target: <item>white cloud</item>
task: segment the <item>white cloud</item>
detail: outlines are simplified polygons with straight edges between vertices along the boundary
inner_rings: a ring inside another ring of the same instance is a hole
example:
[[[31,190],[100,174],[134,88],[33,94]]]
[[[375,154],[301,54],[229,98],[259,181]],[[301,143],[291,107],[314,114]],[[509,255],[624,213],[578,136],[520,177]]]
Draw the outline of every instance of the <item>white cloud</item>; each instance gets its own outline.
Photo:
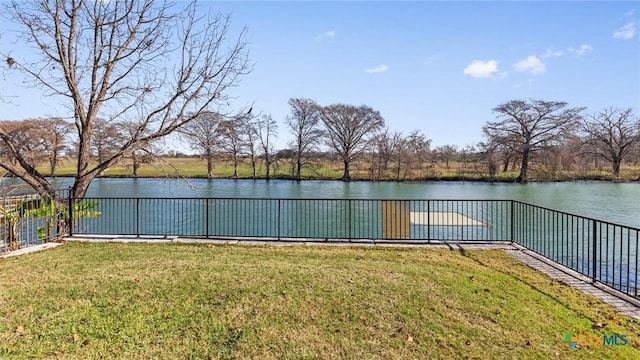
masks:
[[[544,63],[537,57],[532,55],[527,57],[527,58],[518,62],[514,66],[516,71],[523,72],[530,72],[534,74],[538,74],[546,71],[546,67]]]
[[[490,78],[494,73],[498,72],[498,62],[495,60],[484,61],[480,60],[475,60],[464,69],[464,74],[477,78]]]
[[[365,72],[370,73],[382,73],[387,71],[388,70],[388,66],[386,64],[382,64],[374,68],[368,68],[364,70]]]
[[[584,55],[588,52],[592,51],[593,49],[594,48],[590,45],[584,44],[577,48],[578,49],[571,47],[569,48],[569,52],[579,57]]]
[[[565,54],[564,51],[560,50],[547,49],[545,53],[541,57],[543,58],[560,57],[564,55]]]
[[[613,33],[613,38],[620,39],[628,40],[634,38],[636,34],[637,30],[637,24],[635,21],[631,21]]]
[[[328,39],[333,39],[337,34],[338,33],[334,30],[330,30],[316,36],[315,39],[315,40]]]
[[[439,54],[435,54],[428,57],[425,62],[425,65],[429,65],[434,63],[440,60],[443,57]]]

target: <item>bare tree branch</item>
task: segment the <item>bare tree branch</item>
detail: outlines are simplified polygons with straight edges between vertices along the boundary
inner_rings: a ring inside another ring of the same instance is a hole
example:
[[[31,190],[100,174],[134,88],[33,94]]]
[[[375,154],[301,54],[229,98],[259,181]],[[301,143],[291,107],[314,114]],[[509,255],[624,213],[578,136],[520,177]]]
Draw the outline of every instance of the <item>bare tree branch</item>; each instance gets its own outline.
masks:
[[[349,167],[352,160],[364,151],[375,131],[384,126],[384,120],[378,111],[363,105],[358,107],[342,104],[336,104],[323,107],[319,107],[319,115],[325,127],[327,136],[326,141],[328,146],[334,149],[343,162],[344,166],[343,181],[350,181]]]
[[[291,109],[291,115],[286,117],[286,123],[294,137],[292,144],[294,167],[293,176],[296,180],[300,180],[302,169],[311,159],[310,154],[315,148],[323,134],[321,129],[318,127],[320,120],[318,112],[318,105],[313,101],[309,99],[299,98],[291,98],[288,103]]]
[[[527,102],[522,100],[514,100],[499,105],[493,109],[499,119],[495,122],[489,122],[483,127],[483,131],[490,143],[504,144],[521,156],[522,160],[520,173],[516,180],[525,184],[528,180],[528,172],[530,156],[546,146],[559,141],[573,129],[576,123],[580,118],[580,114],[583,108],[567,108],[567,103],[561,102],[538,100],[531,100]]]
[[[634,119],[633,113],[631,108],[625,109],[607,108],[584,119],[580,124],[580,131],[583,135],[583,145],[586,153],[598,156],[610,163],[611,163],[613,176],[617,179],[620,175],[620,168],[622,163],[631,152],[636,145],[640,143],[640,119]]]
[[[73,187],[75,195],[83,197],[92,179],[145,144],[170,134],[197,118],[202,113],[220,106],[228,99],[227,90],[237,85],[241,77],[249,73],[251,66],[248,62],[244,28],[235,39],[230,39],[230,16],[201,13],[195,1],[183,5],[149,0],[122,0],[102,1],[84,0],[66,1],[60,0],[38,1],[11,0],[4,8],[10,19],[22,26],[21,38],[40,58],[14,59],[13,68],[20,70],[34,84],[47,90],[47,95],[59,96],[69,104],[78,134],[77,175]],[[101,118],[120,123],[127,122],[136,123],[136,129],[124,139],[116,152],[96,165],[89,165],[92,136],[97,118]],[[27,171],[26,182],[51,188],[46,179],[31,171]],[[19,177],[24,172],[8,170]]]

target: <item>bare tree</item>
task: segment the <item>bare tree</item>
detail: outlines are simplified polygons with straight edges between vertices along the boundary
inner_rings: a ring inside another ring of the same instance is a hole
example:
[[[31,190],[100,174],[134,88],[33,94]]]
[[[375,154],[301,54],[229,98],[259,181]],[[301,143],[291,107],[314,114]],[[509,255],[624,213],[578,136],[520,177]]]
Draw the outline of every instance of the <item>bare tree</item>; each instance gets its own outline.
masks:
[[[36,168],[38,165],[37,161],[42,158],[45,152],[41,139],[41,131],[37,126],[35,120],[24,120],[22,121],[4,121],[0,122],[0,164],[12,174],[11,168],[23,175],[36,174],[42,177]]]
[[[319,107],[319,115],[325,127],[327,137],[326,142],[328,146],[335,150],[338,156],[342,161],[344,165],[344,171],[342,180],[347,181],[351,180],[349,169],[351,163],[366,147],[371,139],[371,137],[376,131],[384,126],[384,120],[380,113],[365,105],[357,107],[351,105],[339,104],[336,104],[323,107]]]
[[[488,122],[483,128],[484,135],[492,142],[506,145],[521,157],[521,166],[520,173],[516,179],[517,182],[526,183],[528,179],[529,162],[532,155],[544,147],[562,139],[563,135],[575,125],[583,108],[567,108],[567,103],[563,102],[536,100],[525,101],[521,100],[514,100],[501,104],[493,109],[500,121]]]
[[[407,174],[415,168],[422,169],[429,160],[430,154],[431,140],[418,130],[414,130],[405,138],[399,149],[399,155],[397,159],[396,180],[400,180],[405,178]],[[405,169],[402,178],[400,175],[402,164]]]
[[[66,121],[60,118],[53,118],[51,119],[39,119],[35,120],[36,127],[40,130],[41,143],[44,151],[49,163],[51,174],[54,177],[61,153],[65,151],[66,149],[69,136],[73,130],[73,125]]]
[[[286,117],[286,122],[294,138],[291,143],[294,166],[293,177],[297,180],[301,180],[302,167],[309,163],[311,159],[311,154],[315,149],[322,135],[322,131],[318,126],[320,121],[317,104],[313,101],[309,99],[299,98],[291,98],[288,103],[291,109],[291,115]]]
[[[156,154],[160,151],[154,146],[156,141],[151,141],[147,143],[140,143],[138,149],[134,150],[128,155],[124,157],[130,160],[132,170],[131,177],[138,177],[138,171],[141,165],[146,163],[150,163],[157,158]],[[116,128],[117,128],[121,138],[125,139],[134,135],[138,130],[138,123],[126,121],[124,122],[119,122],[115,123]]]
[[[207,166],[207,179],[213,178],[213,162],[216,150],[220,144],[220,132],[218,127],[221,119],[220,115],[214,112],[203,112],[195,119],[183,127],[180,131],[181,135],[185,138],[190,145],[191,149],[197,152],[206,160]]]
[[[376,133],[373,138],[373,150],[374,160],[372,163],[372,171],[374,166],[376,166],[376,179],[380,180],[382,177],[382,172],[387,170],[390,162],[395,158],[399,159],[401,157],[399,149],[402,145],[404,140],[402,133],[397,131],[391,132],[388,128],[384,128]]]
[[[91,154],[97,158],[98,163],[102,163],[107,159],[117,154],[121,145],[125,139],[120,130],[119,124],[115,122],[111,122],[101,118],[95,118],[93,126],[90,144]]]
[[[72,129],[70,124],[61,119],[30,119],[19,121],[8,121],[0,123],[0,140],[5,144],[4,159],[0,159],[0,164],[4,161],[17,165],[17,159],[10,151],[11,147],[31,165],[35,168],[41,165],[39,162],[42,158],[46,158],[52,175],[55,173],[59,157],[66,148],[68,136]],[[5,136],[1,135],[3,131]]]
[[[478,155],[478,159],[481,160],[481,164],[475,163],[474,165],[475,169],[478,173],[482,175],[484,173],[483,169],[479,165],[486,164],[486,172],[488,173],[490,181],[494,181],[498,170],[498,163],[497,159],[498,157],[497,153],[496,144],[488,142],[489,143],[481,142],[478,145],[479,151]]]
[[[473,161],[478,157],[476,156],[478,152],[475,146],[476,145],[466,144],[464,147],[459,150],[459,155],[461,156],[461,160],[463,164],[463,167],[466,171],[468,163],[468,162]]]
[[[252,170],[252,179],[256,179],[257,175],[257,147],[258,137],[256,127],[257,126],[256,122],[257,118],[252,116],[251,114],[248,114],[242,118],[240,122],[241,136],[241,141],[243,145],[244,154],[248,155],[249,157]]]
[[[218,129],[220,136],[220,146],[227,154],[231,156],[233,163],[234,172],[232,176],[234,178],[238,178],[238,171],[239,157],[243,149],[242,136],[242,128],[243,116],[234,118],[223,120],[218,124]]]
[[[628,157],[636,144],[640,143],[640,120],[635,118],[631,108],[625,109],[608,108],[596,113],[590,115],[581,122],[580,130],[583,134],[585,148],[585,152],[599,157],[611,163],[613,176],[619,178],[621,165],[627,156]]]
[[[196,2],[175,4],[150,0],[120,0],[104,1],[82,0],[68,1],[10,0],[5,6],[5,14],[23,29],[21,36],[22,43],[30,44],[38,59],[12,59],[12,68],[21,71],[36,86],[44,88],[49,96],[57,96],[68,103],[77,131],[77,173],[73,186],[74,195],[84,197],[91,181],[102,172],[149,142],[163,137],[179,129],[213,106],[220,106],[227,98],[225,90],[238,84],[240,77],[251,70],[246,55],[245,29],[235,40],[228,41],[230,22],[229,16],[202,14],[198,12]],[[95,165],[89,162],[96,121],[99,118],[136,122],[138,130],[122,142],[117,150]],[[17,162],[1,161],[0,165],[40,192],[51,190],[52,186],[18,151],[11,151]],[[10,139],[0,129],[0,135],[5,141]],[[8,60],[9,55],[1,53]]]
[[[260,144],[262,156],[264,160],[266,173],[265,174],[266,179],[269,180],[271,167],[274,161],[275,154],[273,142],[274,139],[277,135],[277,124],[271,115],[262,115],[256,122],[255,131]]]
[[[458,151],[458,149],[456,145],[444,145],[438,147],[434,150],[439,160],[445,163],[445,164],[447,171],[450,169],[450,161],[454,158]]]

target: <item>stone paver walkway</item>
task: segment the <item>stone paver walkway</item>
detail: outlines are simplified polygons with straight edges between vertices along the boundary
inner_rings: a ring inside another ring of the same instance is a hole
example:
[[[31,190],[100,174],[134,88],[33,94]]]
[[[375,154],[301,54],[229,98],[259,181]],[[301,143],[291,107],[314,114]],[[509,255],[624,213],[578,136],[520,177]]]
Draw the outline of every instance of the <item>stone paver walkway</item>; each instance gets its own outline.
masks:
[[[636,299],[625,294],[609,288],[601,284],[593,283],[590,278],[525,249],[514,245],[514,249],[507,249],[505,251],[524,263],[533,268],[545,273],[552,278],[558,280],[583,292],[589,294],[610,305],[623,314],[631,316],[640,320],[640,299]]]

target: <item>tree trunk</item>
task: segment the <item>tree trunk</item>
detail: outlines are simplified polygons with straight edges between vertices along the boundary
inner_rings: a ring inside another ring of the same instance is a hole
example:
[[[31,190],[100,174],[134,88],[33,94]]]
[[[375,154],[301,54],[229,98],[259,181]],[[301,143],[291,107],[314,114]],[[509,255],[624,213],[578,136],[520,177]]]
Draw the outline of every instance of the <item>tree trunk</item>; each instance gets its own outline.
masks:
[[[527,183],[528,181],[528,169],[529,153],[529,149],[525,149],[522,154],[522,158],[521,169],[519,176],[516,178],[516,182],[523,183]]]
[[[54,177],[55,177],[55,171],[57,167],[57,153],[54,153],[50,161],[51,172],[51,176]]]
[[[298,152],[296,162],[295,180],[301,180],[301,170],[302,164],[301,157]]]
[[[348,160],[344,160],[344,170],[342,180],[345,181],[351,181],[349,170],[349,167],[350,163]]]
[[[612,170],[614,178],[617,179],[619,178],[620,174],[621,161],[615,158],[612,164]]]
[[[234,172],[232,176],[232,178],[238,178],[238,170],[237,172],[238,164],[237,155],[234,155],[233,158],[234,168]]]
[[[212,179],[213,177],[213,161],[211,156],[207,156],[207,177],[208,179]]]
[[[494,182],[498,167],[498,166],[497,162],[492,158],[490,157],[488,160],[488,167],[489,177],[492,182],[493,180]]]
[[[134,155],[132,158],[132,177],[137,178],[138,176],[138,171],[140,166],[140,162],[138,160],[137,156]]]
[[[268,154],[266,154],[265,157],[266,176],[266,180],[269,180],[270,178],[270,174],[271,160]]]
[[[252,179],[254,179],[255,180],[257,176],[256,163],[255,155],[252,154],[251,156],[252,174]]]
[[[77,176],[74,184],[72,188],[72,193],[74,194],[74,198],[79,199],[81,199],[85,197],[87,191],[89,186],[92,179],[87,176]]]
[[[90,184],[94,177],[89,174],[89,158],[90,154],[89,149],[90,141],[89,136],[83,136],[80,137],[80,142],[77,167],[77,174],[72,189],[73,196],[77,199],[81,199],[85,197],[87,191]]]
[[[508,171],[510,160],[509,158],[504,158],[503,161],[503,166],[502,171],[503,173]]]

